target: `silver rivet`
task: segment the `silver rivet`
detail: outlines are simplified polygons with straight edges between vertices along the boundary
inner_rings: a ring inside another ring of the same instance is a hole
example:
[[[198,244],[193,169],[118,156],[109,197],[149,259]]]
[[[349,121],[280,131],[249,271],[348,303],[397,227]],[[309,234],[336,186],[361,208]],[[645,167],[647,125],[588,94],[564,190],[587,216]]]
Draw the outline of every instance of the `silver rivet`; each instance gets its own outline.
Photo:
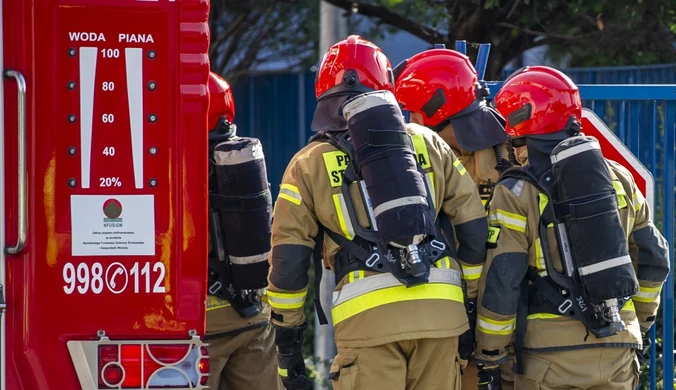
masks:
[[[151,59],[151,60],[156,58],[156,52],[151,50],[151,51],[147,52],[149,53],[147,54],[149,59]]]
[[[157,118],[158,117],[154,114],[150,114],[148,118],[151,123],[152,123],[156,122]]]
[[[73,178],[72,178],[68,180],[68,185],[72,188],[73,188],[77,185],[77,181]]]
[[[157,152],[157,148],[155,147],[151,147],[149,148],[149,152],[151,155],[155,155]]]
[[[157,85],[156,84],[154,81],[150,81],[149,83],[148,81],[148,87],[150,91],[151,89],[151,91],[155,90]]]
[[[75,89],[76,83],[73,81],[69,81],[67,85],[67,87],[70,91],[71,90]]]
[[[69,57],[75,57],[76,53],[76,49],[72,48],[69,48],[68,53]]]
[[[150,188],[151,187],[155,187],[157,184],[157,180],[153,178],[152,177],[149,181]]]
[[[68,149],[68,154],[72,156],[76,154],[76,148],[74,146],[70,146]]]
[[[68,117],[68,121],[71,123],[74,123],[76,119],[76,116],[74,114],[70,114]]]

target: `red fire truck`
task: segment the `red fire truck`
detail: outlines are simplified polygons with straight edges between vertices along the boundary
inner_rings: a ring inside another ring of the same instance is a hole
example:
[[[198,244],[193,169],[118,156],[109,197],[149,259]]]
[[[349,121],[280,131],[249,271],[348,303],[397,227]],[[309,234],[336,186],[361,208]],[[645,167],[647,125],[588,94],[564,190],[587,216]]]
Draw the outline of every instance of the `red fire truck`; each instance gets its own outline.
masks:
[[[0,227],[2,306],[0,337],[0,390],[133,389],[204,389],[208,371],[208,358],[200,336],[204,334],[207,263],[207,160],[208,0],[12,0],[0,2],[0,61],[4,75],[0,90]]]

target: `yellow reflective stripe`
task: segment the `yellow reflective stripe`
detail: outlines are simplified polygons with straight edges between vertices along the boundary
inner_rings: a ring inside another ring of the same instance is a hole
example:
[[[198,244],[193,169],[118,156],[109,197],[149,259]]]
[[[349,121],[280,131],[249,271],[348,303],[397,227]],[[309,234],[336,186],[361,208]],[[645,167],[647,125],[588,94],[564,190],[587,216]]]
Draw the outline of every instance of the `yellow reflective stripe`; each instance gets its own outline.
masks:
[[[455,166],[456,168],[460,174],[460,175],[464,175],[466,172],[466,170],[464,166],[459,159],[456,159],[453,164],[454,168]]]
[[[535,313],[527,316],[527,320],[540,319],[549,319],[560,318],[564,316],[555,314],[547,313]],[[622,308],[621,311],[624,312],[635,312],[635,308],[633,300],[628,300]]]
[[[661,291],[661,287],[645,287],[639,286],[639,290],[638,294],[632,297],[633,300],[644,303],[648,303],[655,302],[660,296]]]
[[[537,314],[532,314],[527,316],[528,321],[529,320],[538,319],[551,319],[563,317],[562,315],[559,315],[547,313],[535,313]]]
[[[537,238],[535,242],[536,260],[536,264],[538,269],[541,270],[546,270],[546,265],[545,260],[543,255],[543,251],[541,246],[541,242],[540,238]]]
[[[481,199],[481,202],[484,207],[485,207],[486,203],[487,203],[488,199]]]
[[[419,134],[411,135],[413,144],[418,162],[422,169],[426,169],[431,168],[431,164],[428,152],[423,135]]]
[[[436,266],[439,268],[443,268],[450,269],[451,267],[451,262],[450,257],[447,256],[438,260],[437,259]]]
[[[354,229],[348,213],[344,197],[342,194],[334,194],[333,197],[334,204],[337,216],[338,217],[341,230],[344,236],[350,240],[352,240],[355,235]]]
[[[350,272],[348,275],[348,282],[352,283],[356,279],[363,279],[364,277],[364,271],[362,270],[357,270],[359,271]]]
[[[640,190],[636,189],[632,197],[635,211],[638,212],[643,205],[645,201],[645,199],[643,195]]]
[[[295,309],[302,308],[304,305],[307,293],[307,291],[300,292],[294,293],[286,293],[276,292],[268,290],[267,292],[269,305],[273,308],[280,309]]]
[[[288,375],[288,371],[289,370],[278,367],[278,374],[283,377],[287,377]]]
[[[302,197],[297,187],[293,185],[289,184],[281,184],[280,191],[278,197],[289,201],[297,205],[300,205],[302,201]]]
[[[433,207],[437,208],[436,207],[436,199],[434,183],[434,172],[430,172],[425,174],[425,180],[426,178],[428,189],[429,187],[431,197],[433,201]]]
[[[231,306],[231,305],[227,300],[223,300],[211,295],[207,295],[206,307],[206,311],[210,311],[215,310],[226,307]]]
[[[381,306],[398,302],[437,299],[455,301],[460,303],[464,303],[462,288],[456,285],[444,283],[427,283],[409,287],[403,285],[376,290],[356,297],[338,305],[332,309],[333,326],[365,311]]]
[[[502,321],[494,320],[488,318],[478,314],[477,323],[477,328],[480,332],[488,334],[499,335],[509,335],[513,332],[515,328],[516,318],[509,320]]]
[[[618,203],[618,208],[621,209],[627,207],[626,194],[626,192],[623,187],[620,181],[614,180],[613,179],[612,184],[613,188],[615,189]]]
[[[538,202],[539,212],[542,217],[544,210],[548,203],[548,196],[543,193],[539,193],[538,196]],[[549,228],[553,227],[553,223],[551,223],[546,227]]]
[[[468,280],[475,280],[480,278],[483,269],[483,265],[477,266],[468,266],[462,265],[463,275],[463,279]]]
[[[489,221],[498,223],[510,229],[524,233],[526,232],[527,222],[526,217],[518,214],[512,213],[501,209],[497,209],[491,212],[489,216]]]

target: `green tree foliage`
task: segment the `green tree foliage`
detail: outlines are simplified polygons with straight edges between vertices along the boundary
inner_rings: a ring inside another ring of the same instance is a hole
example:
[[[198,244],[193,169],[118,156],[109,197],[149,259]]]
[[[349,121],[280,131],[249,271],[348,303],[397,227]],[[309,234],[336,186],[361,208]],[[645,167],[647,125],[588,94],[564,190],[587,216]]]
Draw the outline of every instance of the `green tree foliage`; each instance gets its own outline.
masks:
[[[651,64],[676,61],[676,3],[672,0],[569,0],[563,1],[525,0],[326,0],[331,3],[352,13],[356,13],[370,17],[380,25],[387,25],[410,33],[430,43],[443,43],[452,48],[456,39],[463,39],[469,42],[492,43],[487,79],[498,79],[500,69],[523,51],[548,44],[553,60],[568,59],[571,66],[606,66]]]
[[[240,77],[248,75],[253,67],[260,67],[281,62],[286,71],[300,67],[307,66],[316,58],[316,44],[319,34],[319,19],[318,2],[314,0],[217,0],[210,3],[211,10],[209,19],[210,29],[210,57],[212,70],[226,76],[231,83]]]
[[[550,47],[549,55],[555,60],[568,59],[571,66],[599,66],[636,65],[672,62],[676,60],[676,2],[672,0],[415,0],[326,0],[350,14],[350,32],[361,33],[372,39],[386,31],[406,31],[432,44],[443,43],[452,48],[455,39],[464,39],[470,42],[487,42],[492,44],[487,79],[497,79],[503,66],[528,49],[545,45]],[[318,60],[317,43],[319,36],[319,0],[224,0],[211,2],[211,49],[212,69],[232,79],[248,74],[252,68],[281,61],[289,62],[288,68],[307,66]],[[359,22],[365,17],[371,19],[375,27],[359,32]]]

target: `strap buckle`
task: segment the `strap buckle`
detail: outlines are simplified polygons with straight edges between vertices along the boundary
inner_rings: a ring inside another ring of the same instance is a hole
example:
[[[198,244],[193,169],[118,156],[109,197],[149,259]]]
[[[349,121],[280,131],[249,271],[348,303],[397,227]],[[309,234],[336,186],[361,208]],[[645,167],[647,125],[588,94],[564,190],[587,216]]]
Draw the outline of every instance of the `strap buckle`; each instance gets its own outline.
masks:
[[[433,239],[430,243],[430,245],[431,247],[439,250],[439,251],[443,251],[446,249],[446,245],[442,242],[435,239]]]
[[[571,300],[570,299],[566,299],[561,305],[559,305],[558,309],[561,314],[565,314],[572,306],[573,304]]]
[[[366,260],[365,264],[370,268],[374,268],[372,267],[378,262],[380,257],[378,253],[372,253],[370,257]]]
[[[220,291],[223,286],[221,282],[219,281],[217,281],[215,282],[209,286],[209,294],[211,295],[215,295]]]

